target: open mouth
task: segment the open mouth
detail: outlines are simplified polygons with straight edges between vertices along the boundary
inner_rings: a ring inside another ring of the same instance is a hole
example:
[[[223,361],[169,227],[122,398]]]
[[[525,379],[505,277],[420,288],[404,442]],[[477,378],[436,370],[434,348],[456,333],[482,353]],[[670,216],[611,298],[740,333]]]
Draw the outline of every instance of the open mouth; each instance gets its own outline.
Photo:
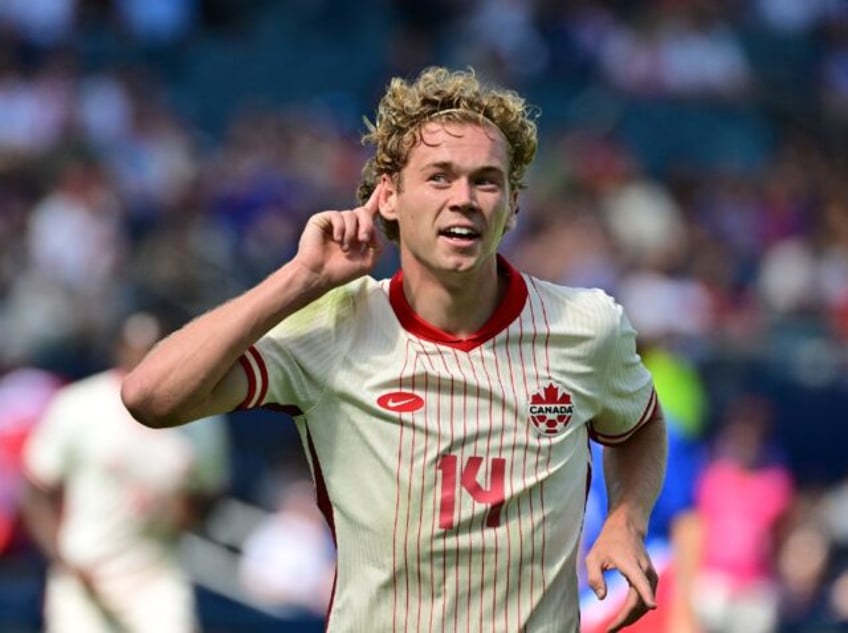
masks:
[[[481,236],[480,232],[470,227],[449,227],[438,232],[440,236],[441,236],[457,242],[466,242],[474,241],[480,238]]]

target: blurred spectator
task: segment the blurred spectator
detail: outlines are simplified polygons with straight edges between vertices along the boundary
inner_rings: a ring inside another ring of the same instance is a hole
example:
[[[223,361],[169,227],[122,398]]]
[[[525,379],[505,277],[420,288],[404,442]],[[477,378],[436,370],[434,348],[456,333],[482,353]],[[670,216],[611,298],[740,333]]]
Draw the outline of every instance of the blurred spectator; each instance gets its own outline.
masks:
[[[455,60],[454,65],[470,64],[490,78],[511,82],[542,74],[546,69],[550,55],[546,42],[534,23],[534,7],[532,3],[515,0],[481,0],[472,4],[472,11],[455,24],[453,36],[449,38],[451,50],[447,56]]]
[[[114,104],[119,108],[127,107],[131,122],[101,154],[115,181],[115,187],[126,206],[133,235],[137,236],[149,230],[178,203],[197,176],[199,171],[190,130],[177,119],[172,111],[158,103],[155,85],[142,79],[137,86],[133,86],[125,93],[120,84],[111,83],[118,101]],[[118,116],[124,116],[124,112],[118,111]],[[131,100],[121,104],[126,97]]]
[[[130,35],[146,45],[157,46],[175,43],[187,37],[194,27],[198,16],[199,0],[115,0],[115,9],[121,22]]]
[[[765,220],[760,190],[756,181],[741,174],[726,173],[714,176],[699,187],[693,205],[693,220],[702,240],[717,244],[716,248],[722,249],[729,268],[727,281],[731,284],[749,284],[765,247]]]
[[[775,442],[771,404],[759,396],[743,393],[732,400],[724,411],[713,444],[713,451],[697,486],[695,506],[702,536],[699,567],[694,592],[695,610],[705,633],[769,633],[777,629],[779,610],[779,593],[774,562],[779,540],[779,530],[793,500],[794,492],[793,478],[782,458]]]
[[[131,282],[135,299],[143,304],[156,305],[180,322],[209,308],[211,302],[223,300],[233,295],[242,284],[244,263],[239,264],[232,239],[204,209],[205,200],[194,186],[169,212],[167,218],[157,223],[156,230],[147,232],[137,240],[126,277]]]
[[[817,548],[807,546],[805,550],[799,551],[796,557],[801,569],[810,569],[810,553],[823,550],[827,565],[816,569],[807,585],[811,587],[806,594],[799,591],[787,592],[794,605],[807,608],[801,613],[808,622],[813,616],[819,621],[839,622],[843,627],[848,621],[848,477],[843,477],[818,498],[818,506],[806,515],[804,524],[818,537]],[[797,576],[797,568],[792,567],[790,579]],[[797,610],[786,615],[798,617]],[[809,598],[805,604],[797,596]]]
[[[692,338],[705,336],[713,327],[713,301],[704,283],[689,273],[685,266],[687,253],[690,249],[690,237],[683,210],[666,186],[643,175],[631,160],[599,193],[605,222],[617,247],[622,270],[617,285],[617,296],[642,336],[651,340],[669,336]]]
[[[825,28],[825,45],[817,68],[819,97],[821,102],[824,132],[822,142],[839,156],[845,156],[845,142],[848,137],[848,16],[840,21],[835,20]]]
[[[764,26],[778,33],[790,35],[802,34],[810,32],[828,16],[834,14],[839,3],[832,0],[808,0],[801,2],[794,0],[753,0],[751,4],[758,19]]]
[[[817,258],[812,244],[804,236],[784,240],[771,247],[762,259],[759,285],[765,305],[773,311],[781,315],[787,316],[808,314],[815,311],[820,304],[820,295],[817,280]]]
[[[91,633],[159,631],[177,633],[193,633],[197,628],[193,590],[177,559],[176,543],[182,532],[197,523],[226,482],[228,452],[223,417],[205,420],[189,433],[178,430],[153,432],[135,422],[120,402],[121,378],[161,336],[161,325],[150,314],[135,314],[127,318],[116,345],[116,367],[66,386],[55,396],[29,438],[24,451],[24,468],[29,483],[23,498],[23,513],[31,534],[50,563],[44,609],[47,630]]]
[[[621,22],[609,33],[600,50],[600,64],[606,76],[613,85],[629,94],[652,97],[672,96],[682,98],[735,99],[745,95],[750,88],[751,70],[746,54],[737,37],[712,3],[656,3],[634,22]]]
[[[83,158],[72,156],[60,166],[55,188],[32,209],[29,231],[29,255],[33,273],[73,292],[89,297],[96,296],[113,281],[123,248],[121,217],[117,201],[104,181],[100,165]]]
[[[241,584],[249,596],[265,608],[281,613],[304,610],[315,615],[325,615],[329,606],[335,575],[335,547],[324,518],[317,507],[312,482],[306,479],[283,482],[276,509],[248,535],[243,545],[239,571]]]
[[[0,51],[0,156],[27,158],[50,151],[64,139],[72,117],[74,96],[73,91],[76,77],[72,59],[62,54],[56,54],[47,58],[47,62],[28,73],[21,65],[16,65],[10,52],[4,60]]]
[[[834,188],[830,195],[823,200],[823,206],[820,238],[822,242],[819,271],[819,284],[822,295],[822,305],[826,321],[830,326],[834,335],[843,341],[848,341],[848,201],[845,190],[842,186]]]
[[[680,254],[686,250],[686,236],[681,210],[664,186],[633,173],[604,192],[601,199],[604,217],[616,242],[622,249],[621,255],[628,264],[667,268],[675,264]]]
[[[636,269],[633,273],[624,275],[619,284],[618,294],[622,304],[632,315],[632,319],[636,328],[647,337],[655,337],[666,335],[695,340],[707,335],[712,327],[712,306],[711,299],[706,289],[700,281],[691,277],[675,277],[656,271]],[[645,297],[650,297],[650,301],[645,301]]]
[[[776,557],[776,568],[780,585],[780,632],[800,631],[822,625],[830,618],[827,591],[831,563],[834,559],[834,545],[832,528],[828,524],[828,501],[822,498],[821,490],[809,489],[800,489],[788,517],[785,534]]]
[[[25,261],[20,272],[13,281],[8,293],[3,338],[3,353],[10,359],[33,358],[51,349],[80,345],[103,350],[103,333],[110,328],[122,306],[120,269],[126,252],[126,227],[122,222],[122,210],[114,193],[109,187],[98,163],[87,158],[71,155],[61,162],[51,188],[32,210],[28,218]]]
[[[578,196],[564,197],[562,207],[556,206],[546,209],[541,208],[542,200],[535,208],[534,213],[515,235],[508,237],[509,243],[505,248],[509,258],[529,273],[556,282],[579,287],[598,287],[611,290],[617,279],[617,270],[614,266],[612,251],[613,247],[606,230],[595,209],[583,207]]]
[[[0,25],[6,25],[11,27],[29,42],[38,46],[49,47],[65,43],[73,34],[78,4],[77,0],[4,0],[0,5]]]
[[[88,75],[80,83],[76,108],[78,124],[83,136],[95,150],[105,153],[115,144],[125,140],[130,135],[135,115],[135,105],[132,94],[122,77],[112,71]]]

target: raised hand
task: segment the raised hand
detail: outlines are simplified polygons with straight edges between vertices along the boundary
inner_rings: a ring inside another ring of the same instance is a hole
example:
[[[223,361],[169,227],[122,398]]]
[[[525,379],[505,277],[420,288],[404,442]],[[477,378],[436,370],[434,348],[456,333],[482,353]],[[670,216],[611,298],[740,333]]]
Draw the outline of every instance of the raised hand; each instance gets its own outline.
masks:
[[[375,222],[379,209],[379,199],[383,186],[380,182],[365,205],[349,210],[320,212],[310,218],[300,238],[298,251],[293,260],[320,278],[320,283],[328,289],[345,283],[370,272],[378,261],[382,248]]]

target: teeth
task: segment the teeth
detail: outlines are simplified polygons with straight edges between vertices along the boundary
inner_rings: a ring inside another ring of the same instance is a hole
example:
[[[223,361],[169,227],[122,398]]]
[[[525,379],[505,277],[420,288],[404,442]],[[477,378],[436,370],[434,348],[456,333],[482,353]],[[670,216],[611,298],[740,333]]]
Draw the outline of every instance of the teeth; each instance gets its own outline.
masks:
[[[477,233],[472,229],[464,227],[452,227],[445,231],[446,234],[459,236],[466,237],[475,235]]]

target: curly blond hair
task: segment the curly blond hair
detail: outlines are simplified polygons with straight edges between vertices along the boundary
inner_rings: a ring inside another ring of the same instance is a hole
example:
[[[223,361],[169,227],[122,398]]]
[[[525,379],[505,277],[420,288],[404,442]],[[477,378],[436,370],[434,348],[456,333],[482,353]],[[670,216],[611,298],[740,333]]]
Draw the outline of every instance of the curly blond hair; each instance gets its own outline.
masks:
[[[377,108],[375,123],[365,120],[368,130],[362,137],[363,144],[375,146],[375,155],[364,164],[357,196],[361,205],[369,198],[381,176],[385,174],[395,177],[407,163],[410,151],[420,140],[420,132],[423,124],[434,119],[457,122],[490,122],[500,129],[507,140],[510,164],[508,178],[511,189],[525,188],[524,177],[535,156],[537,145],[536,109],[527,105],[523,97],[514,91],[485,85],[478,79],[473,69],[465,71],[453,71],[440,67],[430,67],[423,70],[413,83],[400,78],[392,79]],[[396,221],[387,221],[380,218],[386,237],[394,241],[398,240],[398,229]]]

